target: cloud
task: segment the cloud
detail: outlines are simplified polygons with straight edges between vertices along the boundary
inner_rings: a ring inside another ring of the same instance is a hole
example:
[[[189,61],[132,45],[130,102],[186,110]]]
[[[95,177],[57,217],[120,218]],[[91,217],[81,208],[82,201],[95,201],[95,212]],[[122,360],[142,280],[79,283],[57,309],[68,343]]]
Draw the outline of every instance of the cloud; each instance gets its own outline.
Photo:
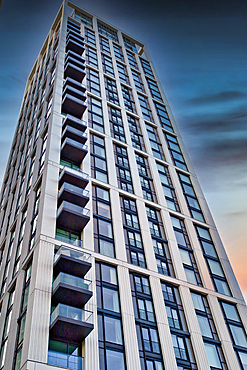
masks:
[[[186,103],[191,104],[211,104],[216,103],[227,102],[235,100],[244,99],[246,98],[247,94],[241,91],[224,91],[214,94],[206,94],[202,96],[192,98],[187,100]]]

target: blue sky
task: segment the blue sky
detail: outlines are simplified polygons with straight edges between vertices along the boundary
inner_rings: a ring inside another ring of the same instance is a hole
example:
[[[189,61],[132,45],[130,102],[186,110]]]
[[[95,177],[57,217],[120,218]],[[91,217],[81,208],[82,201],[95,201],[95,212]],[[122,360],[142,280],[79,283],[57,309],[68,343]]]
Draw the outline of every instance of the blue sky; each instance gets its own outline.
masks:
[[[146,43],[185,143],[234,269],[243,291],[247,298],[247,275],[245,265],[247,258],[246,238],[247,194],[247,103],[247,44],[246,40],[247,30],[247,3],[242,0],[235,1],[173,0],[127,0],[123,1],[103,0],[75,0],[77,4]],[[29,1],[4,0],[0,14],[0,182],[2,180],[16,124],[27,77],[49,30],[53,20],[61,4],[59,0],[37,2]]]

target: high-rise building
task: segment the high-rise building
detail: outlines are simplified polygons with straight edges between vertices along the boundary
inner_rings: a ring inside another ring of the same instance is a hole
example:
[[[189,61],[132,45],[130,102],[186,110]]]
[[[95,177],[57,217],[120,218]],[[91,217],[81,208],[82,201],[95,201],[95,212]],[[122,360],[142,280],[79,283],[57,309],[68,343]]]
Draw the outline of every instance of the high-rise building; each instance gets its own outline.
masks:
[[[28,78],[0,197],[1,263],[0,286],[0,370],[54,370],[58,367],[76,370],[247,370],[246,306],[174,120],[146,47],[142,42],[65,0],[61,7]]]

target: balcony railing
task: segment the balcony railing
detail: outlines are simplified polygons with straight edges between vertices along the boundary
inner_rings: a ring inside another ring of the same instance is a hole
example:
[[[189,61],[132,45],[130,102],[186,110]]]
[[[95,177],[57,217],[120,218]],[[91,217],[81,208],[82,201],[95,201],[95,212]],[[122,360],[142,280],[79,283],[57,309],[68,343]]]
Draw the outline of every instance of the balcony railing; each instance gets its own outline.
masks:
[[[93,313],[90,311],[88,311],[74,307],[69,306],[62,304],[58,304],[57,306],[51,314],[50,321],[51,326],[52,324],[58,317],[59,316],[78,321],[85,322],[91,324],[93,324]]]
[[[47,363],[51,365],[70,369],[75,370],[83,370],[83,358],[78,356],[68,354],[60,352],[57,352],[49,350],[48,353],[48,359]]]
[[[54,263],[58,260],[61,255],[66,256],[71,258],[76,259],[83,262],[91,263],[91,254],[73,249],[62,245],[56,253],[54,257]]]
[[[67,237],[58,233],[56,233],[55,238],[56,239],[62,242],[70,244],[78,247],[82,247],[82,245],[83,241],[79,239],[75,239],[71,237]]]
[[[54,281],[52,285],[52,290],[54,291],[60,283],[62,283],[75,287],[87,290],[91,290],[91,288],[92,282],[89,280],[81,278],[71,275],[61,272],[59,274]]]

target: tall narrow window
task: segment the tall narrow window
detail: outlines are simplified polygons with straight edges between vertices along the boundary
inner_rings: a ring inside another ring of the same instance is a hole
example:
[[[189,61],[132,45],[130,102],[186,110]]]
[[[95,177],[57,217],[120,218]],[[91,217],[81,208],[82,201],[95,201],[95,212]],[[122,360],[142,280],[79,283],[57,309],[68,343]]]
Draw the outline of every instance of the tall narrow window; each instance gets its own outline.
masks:
[[[119,105],[119,101],[118,94],[117,90],[116,83],[113,79],[106,77],[105,76],[105,81],[106,97],[108,101],[117,105]]]
[[[133,68],[138,69],[137,63],[135,58],[134,54],[133,54],[127,50],[126,51],[126,52],[130,66]]]
[[[101,137],[93,134],[91,136],[91,162],[92,176],[96,179],[104,182],[108,182],[107,169],[106,154],[105,149],[104,138]]]
[[[144,151],[145,149],[143,141],[143,136],[141,133],[140,126],[138,120],[134,117],[128,114],[127,113],[127,118],[129,127],[132,144],[133,147],[140,150]]]
[[[126,67],[122,63],[116,62],[119,76],[119,79],[123,82],[127,84],[129,84],[129,80],[127,71]]]
[[[141,267],[146,267],[141,232],[139,225],[139,221],[135,201],[129,198],[125,197],[121,197],[120,200],[122,215],[126,247],[128,262]]]
[[[203,338],[205,349],[207,354],[208,360],[210,367],[210,369],[215,370],[222,369],[226,370],[228,369],[225,361],[221,347],[219,343],[219,340],[208,303],[206,297],[196,293],[192,292],[191,294],[201,333]]]
[[[85,39],[86,43],[90,44],[94,46],[96,46],[95,35],[94,31],[91,30],[87,28],[85,28]]]
[[[7,280],[9,276],[10,262],[12,256],[14,240],[15,240],[15,230],[13,230],[10,235],[9,245],[8,247],[7,254],[6,258],[4,271],[3,276],[1,287],[1,296],[5,293],[7,284]]]
[[[150,174],[150,170],[148,164],[147,158],[146,158],[138,153],[135,154],[140,180],[144,199],[146,199],[152,201],[156,201],[156,198],[154,190],[153,181]]]
[[[101,101],[93,97],[89,96],[88,97],[88,118],[90,127],[100,132],[104,132],[104,125],[103,118],[102,105]]]
[[[33,209],[33,217],[31,223],[31,230],[30,235],[29,250],[31,250],[32,249],[35,243],[35,240],[37,225],[39,210],[39,208],[41,192],[41,181],[38,186],[36,191],[34,204]]]
[[[165,106],[162,105],[156,102],[154,102],[161,126],[165,129],[169,131],[173,132],[173,128],[172,126],[167,112]]]
[[[232,343],[234,348],[241,367],[241,369],[245,370],[247,363],[247,337],[242,322],[238,313],[237,306],[231,303],[220,301],[221,305],[224,316],[228,329]]]
[[[170,153],[173,161],[174,165],[182,169],[187,171],[188,170],[182,153],[179,145],[178,144],[177,138],[169,134],[165,134],[165,136]]]
[[[99,96],[101,95],[100,90],[100,85],[99,76],[98,72],[94,71],[93,69],[87,68],[87,87],[88,91],[89,91],[94,94]]]
[[[176,217],[172,216],[171,215],[171,219],[175,235],[179,249],[184,269],[187,280],[189,283],[197,285],[202,286],[201,280],[195,259],[190,243],[187,232],[185,226],[184,221]]]
[[[5,363],[7,346],[8,342],[8,337],[10,328],[12,313],[14,301],[15,292],[15,288],[13,288],[9,294],[8,304],[6,313],[4,326],[2,339],[1,343],[0,356],[0,368],[2,369]]]
[[[148,101],[148,99],[142,95],[138,93],[139,102],[141,107],[142,112],[144,119],[146,119],[150,121],[153,121],[152,116],[151,110]]]
[[[143,59],[140,59],[141,61],[142,66],[145,74],[149,77],[154,78],[154,76],[149,62]]]
[[[179,207],[174,187],[173,187],[170,175],[167,167],[157,162],[157,166],[163,190],[167,205],[168,208],[172,210],[180,212],[179,211]]]
[[[111,214],[110,199],[110,195],[108,190],[104,188],[97,186],[93,186],[93,202],[94,224],[94,243],[95,251],[104,255],[111,257],[115,257],[114,247],[114,243],[112,223]]]
[[[125,142],[126,141],[125,136],[124,129],[121,112],[120,110],[114,107],[109,105],[108,108],[109,119],[111,127],[111,134],[114,138],[123,142]]]
[[[146,206],[146,211],[148,219],[149,227],[152,239],[153,246],[156,259],[157,266],[158,272],[165,275],[174,276],[174,273],[167,240],[166,241],[163,225],[161,221],[160,213],[154,208]]]
[[[135,86],[137,90],[145,93],[144,87],[142,81],[140,74],[134,70],[130,70],[132,71],[132,74]]]
[[[113,46],[115,57],[116,58],[124,62],[124,59],[122,49],[120,46],[114,43],[113,42]]]
[[[132,180],[129,163],[127,151],[128,150],[124,147],[119,145],[115,145],[114,149],[117,172],[118,187],[127,192],[133,193],[133,187]]]
[[[161,102],[163,102],[163,100],[160,93],[158,86],[156,82],[147,78],[147,82],[152,96],[153,98],[160,101]]]
[[[113,68],[112,59],[109,57],[103,54],[102,55],[102,64],[104,73],[105,73],[113,77],[114,77],[114,72]]]
[[[98,21],[97,23],[98,27],[98,32],[107,37],[111,39],[116,42],[118,42],[118,36],[116,31],[109,27],[105,25]]]
[[[20,313],[19,317],[17,321],[18,323],[17,338],[15,351],[14,360],[14,365],[13,369],[15,370],[19,370],[21,366],[21,360],[23,343],[25,327],[26,319],[27,304],[28,304],[29,291],[31,276],[32,267],[32,263],[30,262],[27,267],[25,274],[25,278],[24,283],[22,294],[22,300],[20,309]]]
[[[163,370],[163,362],[161,352],[157,327],[156,320],[153,307],[153,303],[148,278],[142,275],[130,274],[130,278],[131,288],[134,310],[138,343],[140,360],[141,364],[141,369],[146,370]]]
[[[149,139],[153,154],[156,158],[164,160],[164,157],[161,144],[160,143],[156,128],[154,126],[147,124],[146,123],[146,127]]]
[[[177,287],[165,283],[161,283],[162,291],[164,299],[167,316],[171,334],[175,357],[176,357],[177,365],[179,370],[197,369],[193,352],[190,340],[190,334],[189,334],[179,293],[179,292]]]
[[[13,271],[13,277],[19,271],[21,256],[22,251],[23,247],[23,240],[25,232],[26,223],[27,213],[27,208],[26,206],[22,213],[21,222],[19,233],[15,259]]]
[[[97,51],[95,49],[88,47],[86,47],[86,54],[85,52],[86,60],[87,64],[95,68],[98,68]]]
[[[124,344],[122,330],[122,323],[118,289],[117,272],[115,267],[101,263],[102,264],[96,262],[96,274],[97,296],[97,306],[98,328],[99,358],[100,370],[111,370],[113,369],[124,370],[125,368]]]
[[[40,157],[39,162],[39,170],[38,175],[40,175],[43,170],[45,162],[46,152],[47,148],[48,134],[48,129],[46,129],[45,134],[44,132],[42,144]]]
[[[210,275],[213,282],[215,288],[217,292],[228,295],[231,295],[229,287],[219,259],[209,232],[208,230],[197,225],[195,225],[199,241],[201,245],[203,251],[204,257],[207,263]]]
[[[131,90],[126,87],[123,85],[121,85],[122,92],[124,103],[126,110],[127,110],[133,113],[136,113],[135,106],[135,105],[132,94]]]
[[[105,38],[101,36],[99,36],[100,47],[103,52],[110,54],[110,50],[109,43],[108,39]]]
[[[196,195],[194,190],[189,176],[181,173],[178,173],[183,192],[187,202],[188,207],[192,217],[197,220],[205,223],[203,214]]]

